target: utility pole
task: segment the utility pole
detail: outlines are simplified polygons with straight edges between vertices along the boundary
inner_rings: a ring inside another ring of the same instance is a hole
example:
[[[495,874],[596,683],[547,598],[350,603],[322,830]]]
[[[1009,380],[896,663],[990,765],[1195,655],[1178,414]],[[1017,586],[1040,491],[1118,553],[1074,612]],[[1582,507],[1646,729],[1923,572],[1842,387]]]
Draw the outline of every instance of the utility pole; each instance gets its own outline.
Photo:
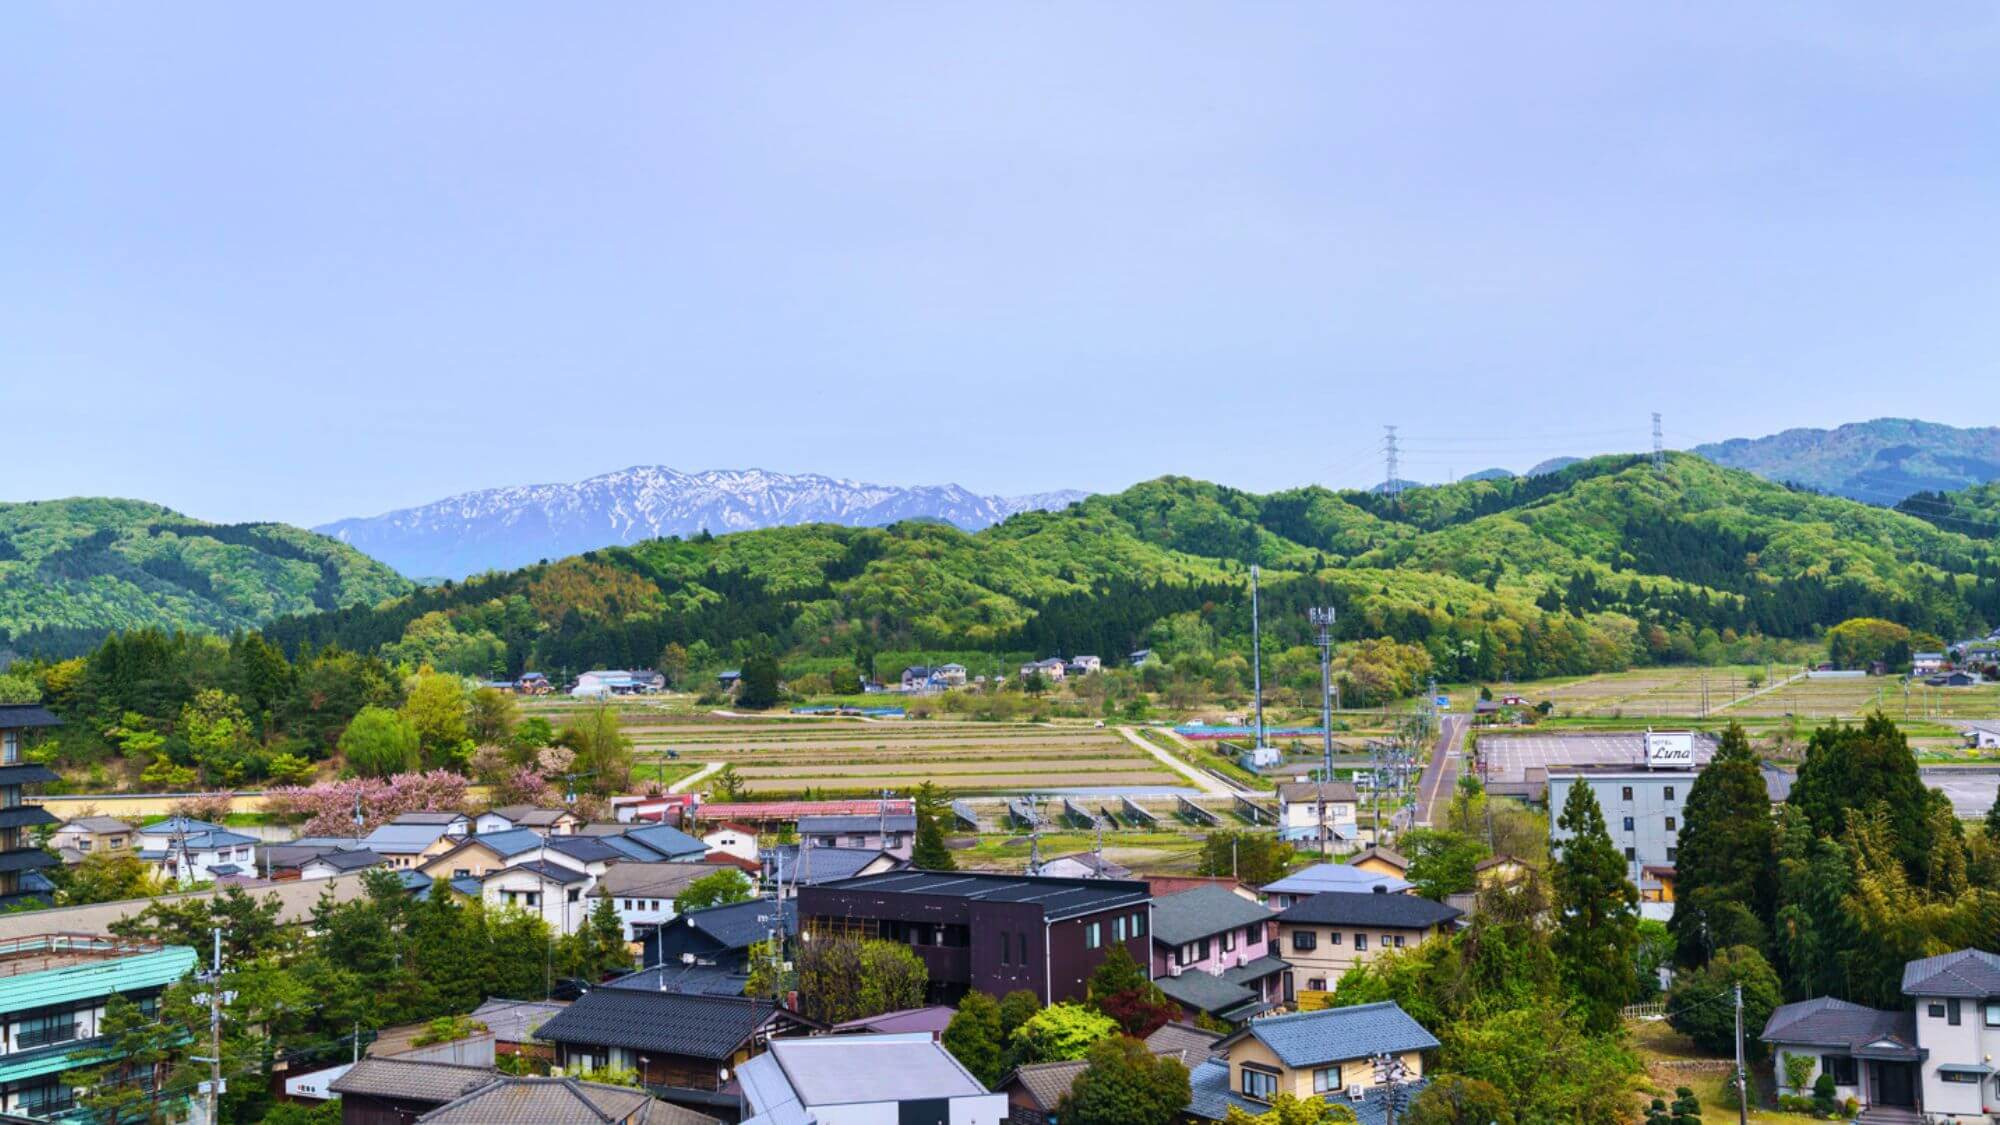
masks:
[[[1747,1092],[1745,1079],[1744,1058],[1743,1003],[1741,983],[1736,983],[1733,988],[1735,1015],[1735,1072],[1733,1079],[1737,1089],[1739,1114],[1739,1125],[1747,1125]]]
[[[1333,627],[1338,616],[1335,607],[1314,607],[1309,610],[1309,619],[1316,628],[1322,675],[1323,770],[1316,790],[1320,847],[1323,858],[1329,854],[1330,846],[1328,839],[1326,813],[1326,788],[1331,782],[1333,765],[1332,712],[1332,685],[1330,667]]]
[[[205,1104],[208,1125],[219,1125],[219,1098],[222,1091],[222,1075],[220,1045],[221,1009],[223,1003],[221,961],[221,928],[215,926],[212,930],[213,949],[211,971],[196,978],[207,986],[206,998],[209,1005],[211,1041],[211,1056],[205,1060],[210,1064],[211,1076],[205,1091]]]
[[[1254,564],[1250,566],[1253,626],[1253,692],[1255,699],[1255,740],[1253,751],[1263,749],[1265,742],[1265,734],[1263,700],[1261,688],[1261,639],[1259,609],[1259,584],[1260,568]]]

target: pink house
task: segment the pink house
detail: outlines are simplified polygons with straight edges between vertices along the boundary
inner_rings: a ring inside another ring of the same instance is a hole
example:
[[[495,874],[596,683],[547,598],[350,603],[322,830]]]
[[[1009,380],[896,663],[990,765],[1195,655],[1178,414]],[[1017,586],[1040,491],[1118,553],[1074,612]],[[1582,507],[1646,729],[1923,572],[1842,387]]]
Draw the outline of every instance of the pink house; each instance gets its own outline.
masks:
[[[1153,900],[1152,974],[1170,997],[1216,1016],[1224,1001],[1235,1000],[1227,1007],[1275,1003],[1279,999],[1281,975],[1288,966],[1278,955],[1275,914],[1265,906],[1249,901],[1219,886],[1203,886]],[[1218,987],[1215,981],[1176,979],[1201,973],[1241,992]]]

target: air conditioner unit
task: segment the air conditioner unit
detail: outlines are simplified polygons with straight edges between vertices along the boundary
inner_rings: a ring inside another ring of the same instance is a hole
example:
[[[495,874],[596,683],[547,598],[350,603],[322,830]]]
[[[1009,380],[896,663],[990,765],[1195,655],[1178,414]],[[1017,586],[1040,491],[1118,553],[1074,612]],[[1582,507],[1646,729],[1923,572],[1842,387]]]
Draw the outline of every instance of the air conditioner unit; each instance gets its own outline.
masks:
[[[1361,1102],[1365,1095],[1365,1087],[1359,1084],[1352,1084],[1347,1087],[1347,1096],[1349,1100],[1358,1104]]]

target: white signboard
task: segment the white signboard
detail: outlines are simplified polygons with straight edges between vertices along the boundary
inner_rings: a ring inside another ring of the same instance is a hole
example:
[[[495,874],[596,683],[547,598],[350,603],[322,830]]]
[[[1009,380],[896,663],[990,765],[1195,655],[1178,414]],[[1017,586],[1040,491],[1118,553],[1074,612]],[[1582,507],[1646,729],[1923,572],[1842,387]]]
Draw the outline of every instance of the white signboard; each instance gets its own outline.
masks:
[[[1692,769],[1694,765],[1694,737],[1692,732],[1661,732],[1647,731],[1645,735],[1646,763],[1649,769]]]

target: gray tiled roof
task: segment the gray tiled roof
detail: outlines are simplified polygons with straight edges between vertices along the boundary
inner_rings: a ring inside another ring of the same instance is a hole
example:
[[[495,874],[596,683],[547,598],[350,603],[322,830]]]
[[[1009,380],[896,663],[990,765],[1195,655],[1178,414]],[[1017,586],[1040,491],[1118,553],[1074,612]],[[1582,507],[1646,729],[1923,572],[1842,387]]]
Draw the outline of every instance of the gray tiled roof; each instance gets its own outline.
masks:
[[[470,1014],[472,1018],[484,1023],[497,1041],[507,1043],[523,1043],[531,1041],[534,1030],[569,1005],[563,1002],[501,999],[489,999]]]
[[[621,897],[672,898],[696,880],[721,869],[714,864],[682,862],[645,862],[626,860],[610,865],[589,893],[592,897]]]
[[[544,1041],[592,1046],[611,1046],[707,1059],[727,1059],[776,1010],[768,1000],[619,988],[600,988],[589,992],[542,1025],[536,1036]]]
[[[1281,957],[1268,954],[1251,961],[1226,969],[1220,974],[1224,980],[1247,987],[1251,982],[1259,981],[1288,969],[1292,966]]]
[[[739,997],[743,995],[749,980],[747,968],[729,964],[685,964],[673,962],[638,970],[604,983],[601,987],[645,991],[668,992]]]
[[[329,1085],[330,1092],[342,1094],[351,1093],[443,1104],[490,1083],[497,1074],[492,1067],[369,1056],[358,1061],[344,1074]]]
[[[1148,1050],[1156,1054],[1171,1054],[1181,1058],[1190,1069],[1211,1055],[1222,1036],[1189,1024],[1173,1022],[1165,1024],[1146,1037],[1144,1043]]]
[[[1190,1068],[1191,1103],[1188,1109],[1189,1116],[1211,1120],[1225,1120],[1232,1105],[1254,1115],[1262,1115],[1271,1111],[1268,1105],[1247,1099],[1229,1088],[1230,1069],[1225,1060],[1212,1059]],[[1382,1089],[1370,1087],[1358,1103],[1347,1098],[1344,1093],[1325,1095],[1322,1100],[1334,1105],[1347,1107],[1354,1112],[1360,1125],[1386,1125],[1389,1112]],[[1405,1084],[1405,1106],[1427,1085],[1422,1081]]]
[[[634,841],[658,853],[663,859],[677,859],[701,856],[709,850],[701,841],[678,829],[667,825],[645,825],[628,829],[621,839]]]
[[[1274,916],[1270,910],[1220,887],[1204,886],[1154,899],[1152,906],[1152,937],[1156,943],[1178,946],[1243,926],[1266,923]]]
[[[1885,1038],[1891,1038],[1911,1045],[1915,1044],[1914,1013],[1880,1010],[1830,997],[1819,997],[1780,1006],[1773,1011],[1758,1038],[1766,1042],[1853,1048]]]
[[[486,879],[495,879],[516,872],[525,872],[537,875],[546,880],[562,885],[589,882],[590,875],[563,865],[541,860],[520,863],[487,875]]]
[[[63,721],[42,706],[33,704],[0,704],[0,730],[61,726]]]
[[[1238,1035],[1253,1036],[1274,1052],[1288,1068],[1301,1068],[1388,1053],[1392,1054],[1437,1048],[1440,1042],[1391,1000],[1362,1005],[1318,1010],[1256,1020]]]
[[[797,899],[789,899],[777,907],[770,898],[761,898],[745,902],[684,913],[676,919],[707,935],[726,948],[745,949],[768,938],[771,927],[770,916],[777,910],[787,934],[795,934],[797,930]]]
[[[416,1119],[437,1125],[715,1125],[715,1118],[653,1099],[644,1090],[598,1083],[580,1082],[575,1079],[503,1076]]]
[[[1971,998],[1977,999],[2000,996],[2000,955],[1975,949],[1963,949],[1954,952],[1910,962],[1905,965],[1901,990],[1905,995]]]
[[[884,817],[860,815],[824,815],[799,817],[798,831],[801,835],[822,834],[878,834],[885,823],[890,833],[902,832],[909,833],[915,831],[915,818],[913,814],[894,814]]]
[[[1149,902],[1151,889],[1143,882],[1100,879],[1073,879],[977,872],[934,872],[913,870],[864,876],[828,885],[833,889],[1026,903],[1041,907],[1045,919],[1053,921]]]
[[[1322,800],[1331,803],[1354,803],[1358,801],[1358,794],[1355,785],[1348,780],[1321,783],[1309,782],[1292,782],[1279,784],[1277,791],[1281,799],[1289,804],[1316,803]]]
[[[370,850],[357,850],[353,851],[333,851],[321,854],[305,862],[310,863],[323,863],[341,872],[354,871],[378,865],[384,862],[384,857]]]
[[[569,856],[583,863],[605,862],[611,863],[627,857],[620,851],[606,844],[601,838],[570,835],[551,837],[546,844],[547,849]]]
[[[1039,1107],[1048,1112],[1054,1112],[1063,1098],[1070,1094],[1075,1079],[1089,1066],[1086,1060],[1075,1060],[1027,1064],[1020,1065],[1000,1082],[1000,1089],[1016,1084],[1028,1094]]]
[[[1463,915],[1461,910],[1428,899],[1406,894],[1359,892],[1324,892],[1309,896],[1277,915],[1282,923],[1292,923],[1369,926],[1411,929],[1428,927],[1451,921]]]
[[[75,818],[65,823],[62,827],[96,834],[127,832],[132,831],[132,825],[112,816],[94,815]]]
[[[765,851],[763,863],[766,874],[775,877],[779,870],[782,857],[782,873],[786,884],[816,885],[855,877],[871,864],[890,854],[880,849],[821,846],[802,848],[798,845],[782,845]]]
[[[1170,999],[1188,1008],[1211,1015],[1240,1016],[1240,1009],[1262,1005],[1261,997],[1256,992],[1224,980],[1220,977],[1201,970],[1188,970],[1177,976],[1155,978],[1154,984]]]

